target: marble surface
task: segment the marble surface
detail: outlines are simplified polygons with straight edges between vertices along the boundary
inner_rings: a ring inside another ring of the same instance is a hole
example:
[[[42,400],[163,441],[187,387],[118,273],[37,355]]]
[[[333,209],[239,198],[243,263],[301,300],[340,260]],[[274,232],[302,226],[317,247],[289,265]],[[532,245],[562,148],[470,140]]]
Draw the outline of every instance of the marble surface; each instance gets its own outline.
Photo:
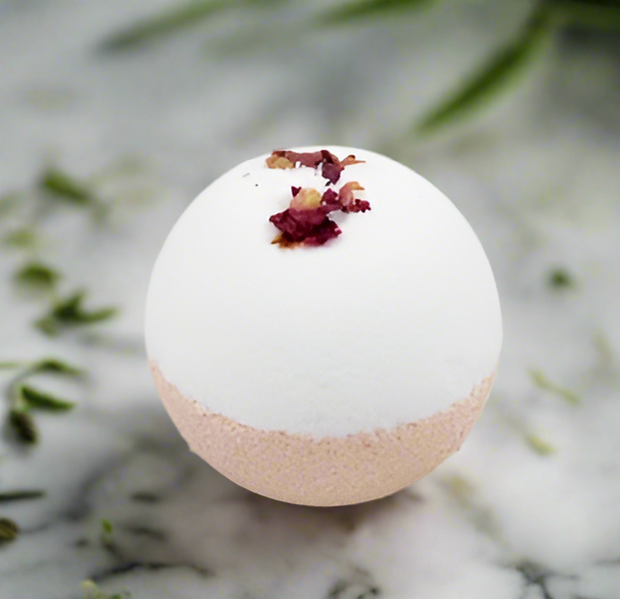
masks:
[[[0,4],[0,193],[32,189],[43,167],[51,161],[94,185],[101,202],[111,205],[107,217],[30,194],[0,221],[1,232],[36,221],[40,244],[29,251],[3,247],[0,256],[0,360],[34,360],[51,355],[81,366],[89,375],[78,382],[43,376],[36,384],[77,401],[71,413],[36,415],[41,439],[35,447],[16,446],[8,434],[0,442],[0,493],[18,489],[44,489],[46,496],[37,500],[0,503],[0,517],[11,518],[23,529],[17,540],[0,546],[0,599],[79,599],[81,581],[92,578],[104,593],[132,592],[132,598],[313,599],[483,599],[617,599],[620,595],[620,323],[618,308],[620,237],[620,116],[619,55],[612,38],[585,36],[557,37],[520,85],[481,116],[434,140],[418,143],[403,134],[411,121],[512,30],[527,3],[455,2],[451,9],[330,31],[310,32],[303,25],[321,3],[283,3],[275,13],[261,9],[223,14],[178,36],[135,52],[107,56],[96,49],[109,32],[171,1],[110,0],[105,2],[3,0]],[[250,494],[224,479],[188,451],[157,399],[144,356],[142,334],[144,296],[151,265],[169,228],[189,201],[218,174],[243,159],[276,147],[326,142],[366,146],[407,162],[448,194],[478,232],[494,268],[502,300],[506,342],[492,398],[463,449],[426,478],[388,499],[339,509],[314,509],[282,504]],[[31,256],[44,259],[61,270],[60,294],[86,287],[90,306],[120,305],[117,319],[50,339],[31,327],[49,300],[24,296],[11,274]],[[570,273],[575,285],[557,289],[547,283],[550,271],[559,266]],[[1,371],[3,386],[12,373]]]

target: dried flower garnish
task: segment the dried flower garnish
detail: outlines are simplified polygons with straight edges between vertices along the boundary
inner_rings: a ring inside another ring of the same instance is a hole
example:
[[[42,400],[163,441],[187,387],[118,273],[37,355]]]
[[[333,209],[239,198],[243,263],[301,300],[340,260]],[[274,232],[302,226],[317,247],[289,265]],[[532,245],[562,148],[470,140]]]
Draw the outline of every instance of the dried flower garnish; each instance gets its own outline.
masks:
[[[285,247],[290,247],[302,243],[306,245],[321,245],[341,234],[341,228],[327,216],[331,212],[339,210],[346,213],[353,212],[364,212],[370,209],[370,202],[354,197],[354,191],[365,189],[356,181],[345,183],[338,192],[329,188],[322,194],[316,189],[292,186],[291,190],[293,198],[288,209],[271,216],[269,220],[282,232],[272,243]],[[347,166],[364,162],[356,159],[355,155],[350,154],[341,161],[338,157],[326,149],[302,153],[289,150],[276,150],[266,160],[267,167],[273,169],[294,169],[299,165],[319,169],[321,175],[332,185],[337,183],[343,170]]]
[[[293,197],[289,208],[284,211],[271,216],[270,220],[281,233],[272,243],[285,247],[292,247],[301,243],[312,246],[321,245],[341,234],[341,230],[336,223],[329,218],[329,213],[339,210],[343,212],[363,212],[370,209],[369,201],[354,198],[353,191],[365,189],[356,181],[345,184],[338,193],[332,189],[327,189],[322,195],[316,189],[310,188],[291,187]]]
[[[337,183],[344,168],[349,165],[360,163],[365,161],[356,160],[355,155],[349,155],[341,162],[337,156],[325,149],[313,152],[300,153],[288,150],[277,150],[273,152],[271,156],[267,158],[266,164],[269,168],[292,169],[297,165],[315,168],[321,167],[321,175],[332,184]]]

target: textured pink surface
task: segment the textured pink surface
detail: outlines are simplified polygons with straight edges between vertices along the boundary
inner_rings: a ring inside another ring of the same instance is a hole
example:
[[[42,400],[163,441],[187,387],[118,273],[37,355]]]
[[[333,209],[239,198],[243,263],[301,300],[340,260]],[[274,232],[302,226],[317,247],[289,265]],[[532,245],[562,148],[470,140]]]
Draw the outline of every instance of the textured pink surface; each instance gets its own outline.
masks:
[[[317,439],[310,436],[277,431],[264,431],[245,425],[211,412],[181,394],[175,386],[165,380],[155,363],[150,363],[154,380],[167,411],[192,450],[225,476],[245,488],[268,497],[292,503],[317,506],[345,505],[372,500],[394,493],[429,473],[449,456],[458,450],[476,421],[490,392],[494,375],[490,375],[472,390],[469,396],[454,403],[446,410],[415,422],[399,426],[391,430],[378,429],[372,433],[364,432],[344,437],[326,437]]]

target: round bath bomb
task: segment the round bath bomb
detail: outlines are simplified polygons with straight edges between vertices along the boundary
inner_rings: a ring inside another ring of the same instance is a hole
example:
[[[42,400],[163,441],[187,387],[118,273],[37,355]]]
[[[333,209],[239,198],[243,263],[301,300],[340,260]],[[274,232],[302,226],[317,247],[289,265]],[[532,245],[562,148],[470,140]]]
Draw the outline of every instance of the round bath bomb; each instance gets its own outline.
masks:
[[[480,414],[491,387],[500,354],[502,327],[498,295],[490,265],[476,235],[454,205],[435,187],[416,172],[384,156],[364,150],[340,147],[314,147],[278,151],[244,162],[217,179],[194,200],[172,229],[157,259],[151,279],[146,310],[146,344],[154,379],[163,403],[192,450],[229,479],[254,492],[291,503],[321,506],[352,504],[387,496],[423,477],[459,448]]]

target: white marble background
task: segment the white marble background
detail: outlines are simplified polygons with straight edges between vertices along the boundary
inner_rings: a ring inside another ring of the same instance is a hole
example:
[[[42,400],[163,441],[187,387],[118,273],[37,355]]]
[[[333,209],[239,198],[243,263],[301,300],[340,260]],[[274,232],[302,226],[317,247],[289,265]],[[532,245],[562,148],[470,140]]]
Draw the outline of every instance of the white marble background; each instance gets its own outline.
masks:
[[[32,252],[62,270],[61,293],[84,287],[93,306],[120,305],[118,319],[50,341],[31,326],[47,303],[25,297],[10,278],[29,253],[5,247],[0,250],[0,360],[32,360],[52,354],[85,368],[90,376],[78,384],[49,379],[41,383],[79,402],[70,414],[36,416],[42,437],[36,447],[23,449],[6,438],[0,442],[0,493],[16,489],[44,489],[47,495],[39,500],[0,504],[0,516],[14,519],[23,530],[17,541],[0,546],[0,599],[78,599],[82,580],[93,579],[105,593],[131,592],[133,598],[312,599],[616,599],[620,597],[620,301],[620,46],[612,34],[557,36],[522,83],[480,116],[432,141],[418,143],[405,132],[417,116],[517,27],[529,3],[453,1],[417,14],[323,31],[309,29],[307,20],[329,2],[287,1],[275,8],[231,11],[146,49],[110,56],[96,50],[108,34],[174,0],[5,0],[0,3],[0,193],[32,189],[43,167],[51,162],[94,185],[100,198],[113,207],[103,224],[88,211],[56,204],[39,224],[40,242]],[[491,400],[464,448],[427,478],[387,500],[347,508],[315,509],[291,506],[254,496],[228,482],[187,451],[156,397],[142,349],[143,302],[150,268],[166,233],[188,202],[219,173],[244,159],[279,146],[337,142],[384,151],[412,166],[444,190],[471,222],[483,242],[496,273],[505,318],[505,342],[500,371]],[[580,396],[576,405],[534,383],[532,368]],[[30,216],[32,197],[0,221],[1,236]],[[547,283],[550,270],[564,267],[576,285],[556,290]],[[109,519],[114,531],[101,542],[101,519]]]

